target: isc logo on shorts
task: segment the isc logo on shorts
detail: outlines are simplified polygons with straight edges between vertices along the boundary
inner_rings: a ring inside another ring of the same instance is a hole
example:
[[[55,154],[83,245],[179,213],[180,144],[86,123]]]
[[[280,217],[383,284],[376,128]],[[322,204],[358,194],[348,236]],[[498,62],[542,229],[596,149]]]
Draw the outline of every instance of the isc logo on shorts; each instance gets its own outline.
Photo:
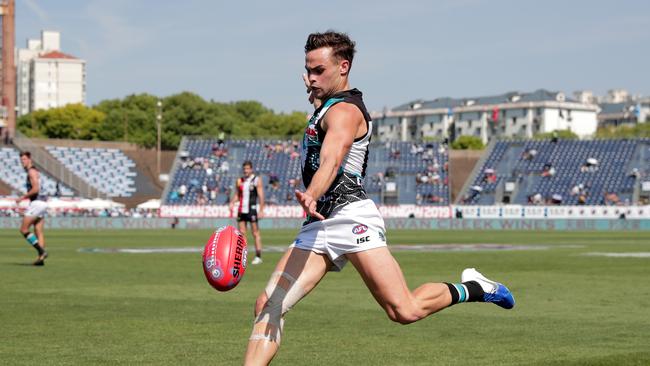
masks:
[[[352,233],[356,235],[359,235],[364,233],[367,232],[368,228],[366,225],[362,224],[358,224],[352,228]]]

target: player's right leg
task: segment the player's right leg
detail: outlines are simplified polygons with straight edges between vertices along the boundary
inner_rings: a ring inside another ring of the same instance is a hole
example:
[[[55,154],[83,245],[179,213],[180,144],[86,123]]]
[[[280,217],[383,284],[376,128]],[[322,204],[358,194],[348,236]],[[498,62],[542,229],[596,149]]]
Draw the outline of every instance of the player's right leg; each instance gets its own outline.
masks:
[[[345,254],[347,258],[352,262],[376,300],[385,311],[391,320],[404,324],[412,323],[457,303],[470,301],[485,302],[493,302],[502,307],[507,308],[514,306],[514,299],[504,286],[505,292],[491,295],[500,297],[501,303],[492,300],[498,300],[485,294],[492,289],[483,286],[477,275],[467,276],[470,281],[457,284],[443,283],[427,283],[410,292],[399,265],[386,246],[365,251]],[[509,299],[504,299],[509,295]]]
[[[238,229],[245,237],[247,233],[247,228],[246,221],[238,219]]]
[[[313,289],[325,275],[333,263],[324,255],[307,250],[291,247],[284,255],[278,263],[265,290],[258,298],[255,307],[255,314],[256,318],[245,356],[245,365],[267,365],[278,351],[282,332],[283,318],[284,314],[303,297]]]
[[[31,216],[25,215],[23,218],[20,229],[21,234],[25,237],[26,241],[38,252],[40,258],[45,252],[41,246],[39,242],[38,236],[35,234],[30,232],[30,226],[35,225],[37,221],[42,220],[36,216]]]

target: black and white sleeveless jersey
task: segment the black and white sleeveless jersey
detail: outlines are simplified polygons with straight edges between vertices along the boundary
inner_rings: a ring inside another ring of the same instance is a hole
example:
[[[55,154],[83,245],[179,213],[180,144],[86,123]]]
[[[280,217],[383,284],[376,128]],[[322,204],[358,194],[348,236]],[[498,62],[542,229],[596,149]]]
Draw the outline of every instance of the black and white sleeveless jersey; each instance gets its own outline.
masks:
[[[366,122],[367,130],[365,135],[354,140],[350,150],[344,158],[337,175],[332,184],[317,203],[317,212],[327,219],[333,211],[353,202],[368,199],[362,183],[366,173],[370,139],[372,132],[372,123],[362,99],[362,94],[357,88],[337,93],[329,98],[316,110],[311,118],[305,131],[302,148],[302,175],[305,188],[309,187],[312,179],[320,164],[320,150],[325,138],[326,133],[321,127],[321,122],[330,108],[337,103],[349,103],[358,107],[362,113]],[[305,225],[317,220],[308,217]]]
[[[26,192],[28,192],[32,189],[33,185],[30,178],[29,174],[29,170],[34,170],[39,173],[39,177],[40,176],[40,172],[36,168],[32,166],[27,171],[27,173],[25,185]],[[31,201],[40,200],[45,200],[48,198],[42,195],[41,196],[42,186],[42,182],[41,180],[39,187],[39,191],[29,197],[30,202]]]
[[[237,181],[237,187],[239,194],[239,201],[238,214],[248,214],[257,209],[257,201],[258,195],[257,186],[259,178],[256,175],[252,174],[248,177],[241,176]]]

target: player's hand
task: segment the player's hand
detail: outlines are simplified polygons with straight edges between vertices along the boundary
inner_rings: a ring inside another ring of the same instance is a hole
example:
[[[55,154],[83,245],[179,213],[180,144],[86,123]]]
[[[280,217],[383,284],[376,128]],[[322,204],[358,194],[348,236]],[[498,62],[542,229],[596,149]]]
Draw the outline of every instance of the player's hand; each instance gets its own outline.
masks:
[[[264,218],[264,213],[263,209],[260,209],[257,213],[258,220],[259,219]]]
[[[314,105],[314,108],[318,108],[321,104],[321,100],[317,98],[313,95],[309,80],[307,74],[302,74],[304,85],[305,83],[306,91],[309,95],[308,99],[310,103]]]
[[[319,213],[316,210],[317,203],[309,193],[305,192],[300,192],[299,190],[295,190],[295,194],[298,201],[301,205],[308,216],[319,219],[320,220],[324,220],[324,217]]]

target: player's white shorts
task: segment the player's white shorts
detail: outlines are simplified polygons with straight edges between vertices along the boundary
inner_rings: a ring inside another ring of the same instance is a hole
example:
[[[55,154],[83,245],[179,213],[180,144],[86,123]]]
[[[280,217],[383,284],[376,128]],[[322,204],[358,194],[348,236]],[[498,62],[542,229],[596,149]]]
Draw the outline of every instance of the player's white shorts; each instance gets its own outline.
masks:
[[[44,218],[47,211],[48,205],[47,207],[47,202],[40,200],[33,200],[35,201],[31,201],[29,205],[24,214],[24,216]]]
[[[303,249],[327,255],[334,264],[330,271],[340,271],[348,261],[344,254],[358,252],[386,246],[385,224],[376,206],[372,200],[368,199],[348,204],[339,210],[333,212],[329,218],[311,223],[302,227],[291,247]]]

